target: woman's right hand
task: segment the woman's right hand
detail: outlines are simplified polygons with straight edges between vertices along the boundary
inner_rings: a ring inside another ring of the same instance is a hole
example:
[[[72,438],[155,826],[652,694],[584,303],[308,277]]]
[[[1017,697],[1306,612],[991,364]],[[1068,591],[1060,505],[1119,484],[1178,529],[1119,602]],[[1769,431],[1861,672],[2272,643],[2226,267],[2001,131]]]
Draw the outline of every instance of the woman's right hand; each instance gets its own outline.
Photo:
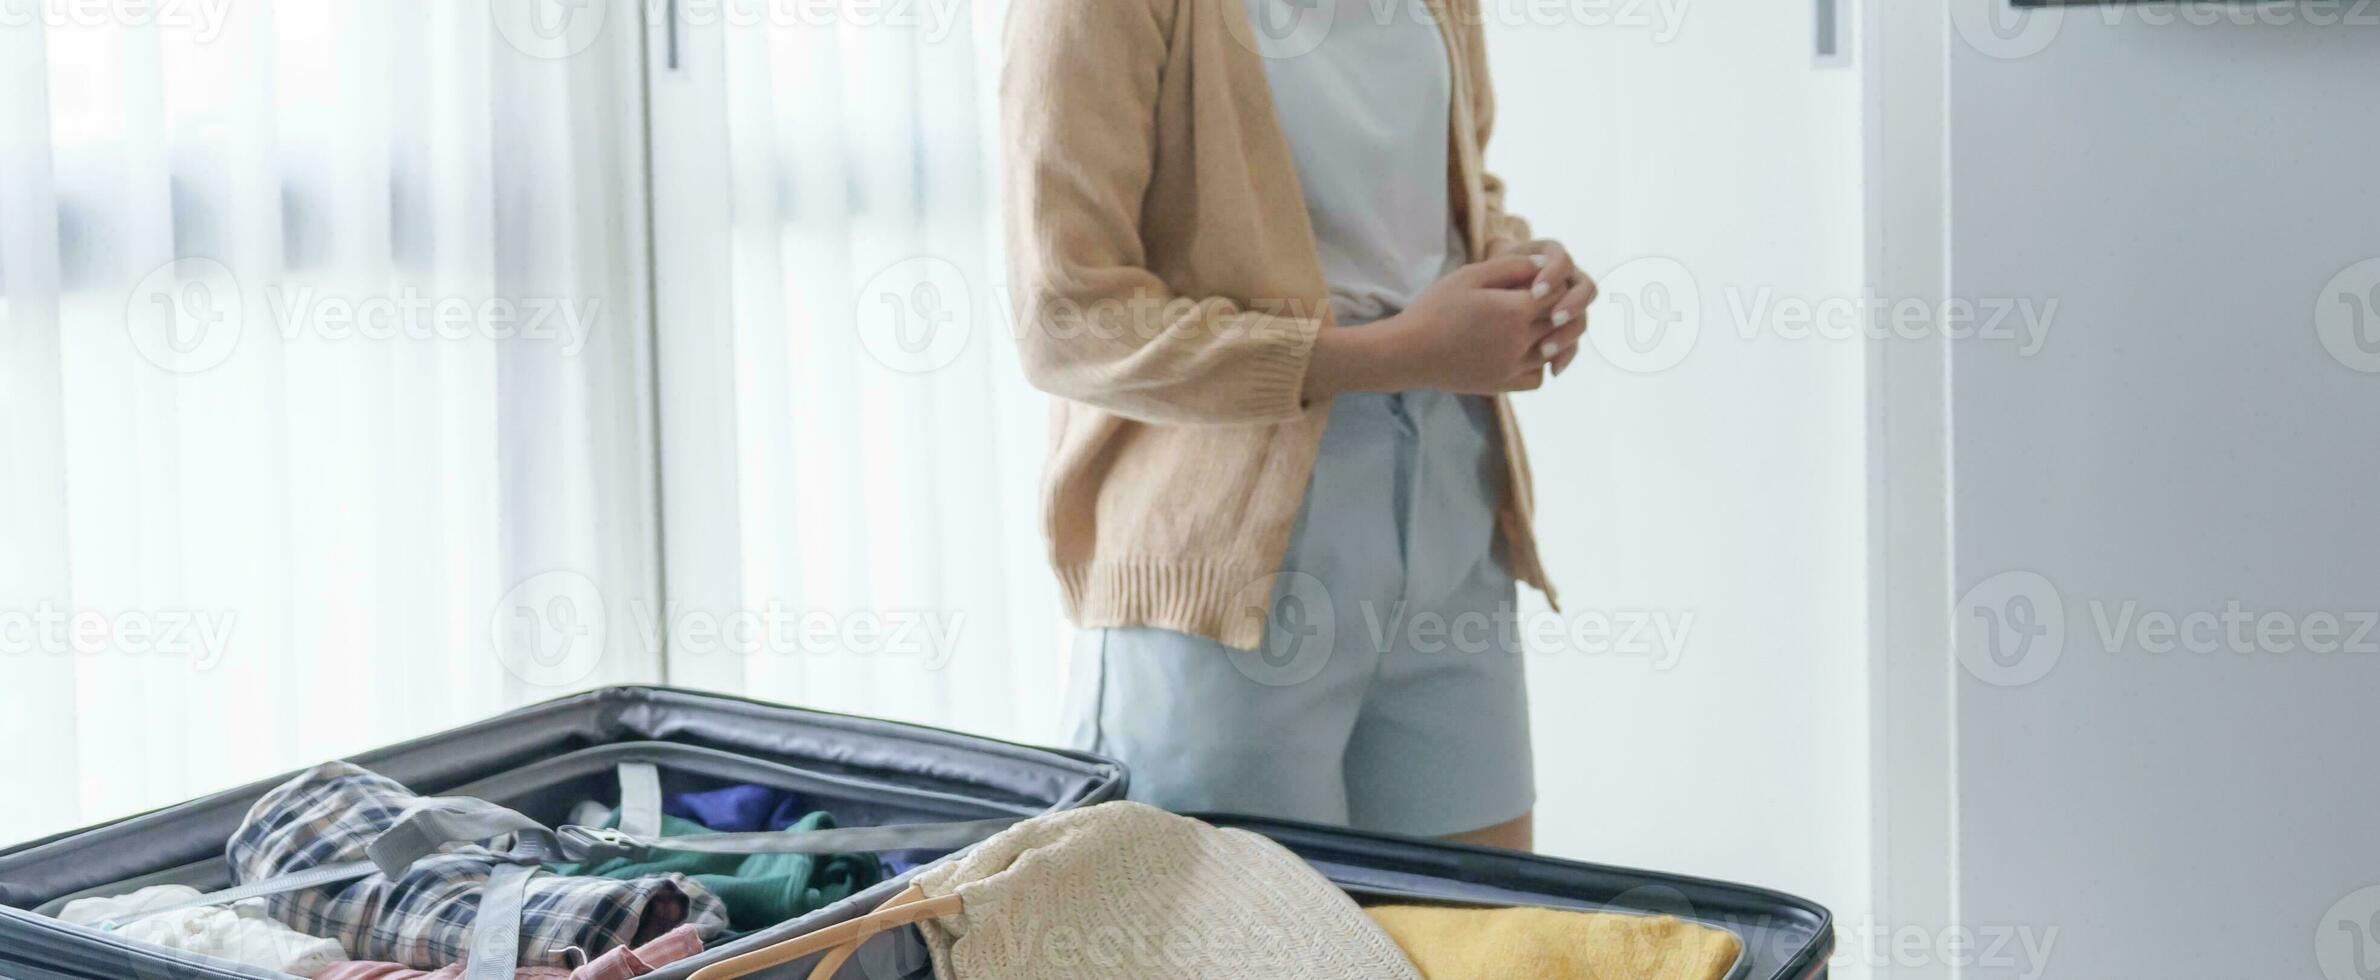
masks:
[[[1560,296],[1552,292],[1540,297],[1530,291],[1542,266],[1529,255],[1512,255],[1460,267],[1422,292],[1406,309],[1379,326],[1394,332],[1419,374],[1414,387],[1480,395],[1537,389],[1543,382],[1547,356],[1543,348],[1546,318]]]
[[[1481,396],[1541,387],[1548,358],[1542,344],[1550,333],[1545,323],[1552,308],[1562,298],[1557,291],[1539,297],[1531,292],[1542,266],[1535,257],[1524,254],[1492,259],[1458,268],[1427,288],[1403,311],[1363,327],[1325,330],[1318,336],[1306,388],[1308,399],[1327,399],[1346,392],[1390,392],[1425,388]]]

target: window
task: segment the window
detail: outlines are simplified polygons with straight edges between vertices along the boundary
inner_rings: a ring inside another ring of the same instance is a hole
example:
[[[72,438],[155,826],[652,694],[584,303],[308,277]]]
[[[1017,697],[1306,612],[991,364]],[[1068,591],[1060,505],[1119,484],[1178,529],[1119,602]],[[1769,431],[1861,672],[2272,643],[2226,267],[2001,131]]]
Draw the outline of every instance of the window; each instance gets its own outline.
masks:
[[[30,7],[0,27],[0,424],[7,460],[0,493],[0,727],[15,746],[4,779],[29,801],[0,818],[0,839],[14,840],[181,798],[594,684],[666,681],[1029,737],[1055,691],[1055,619],[1031,504],[1044,407],[1004,361],[990,187],[987,8],[921,3],[900,21],[884,5],[447,3],[323,3],[159,6],[87,16],[64,4]]]

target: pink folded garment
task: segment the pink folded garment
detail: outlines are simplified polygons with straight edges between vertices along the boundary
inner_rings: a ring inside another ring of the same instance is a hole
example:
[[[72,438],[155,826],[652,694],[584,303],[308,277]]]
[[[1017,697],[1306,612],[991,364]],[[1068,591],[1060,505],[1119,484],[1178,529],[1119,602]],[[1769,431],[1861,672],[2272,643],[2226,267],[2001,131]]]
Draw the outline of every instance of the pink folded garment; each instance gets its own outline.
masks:
[[[703,951],[703,941],[694,925],[682,925],[634,949],[616,947],[575,969],[548,967],[527,967],[516,970],[516,980],[630,980]],[[460,980],[465,966],[459,962],[429,973],[386,962],[344,961],[314,975],[313,980]]]

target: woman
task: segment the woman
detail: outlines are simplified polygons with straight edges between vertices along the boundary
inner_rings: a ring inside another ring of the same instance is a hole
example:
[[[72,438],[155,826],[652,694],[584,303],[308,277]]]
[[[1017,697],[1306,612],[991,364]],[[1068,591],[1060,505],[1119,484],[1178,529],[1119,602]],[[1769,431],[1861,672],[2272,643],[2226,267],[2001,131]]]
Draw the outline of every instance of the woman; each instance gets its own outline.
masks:
[[[1077,741],[1132,768],[1132,797],[1174,809],[1253,813],[1526,849],[1534,797],[1521,659],[1511,615],[1516,579],[1546,590],[1532,535],[1527,469],[1505,394],[1537,388],[1573,360],[1595,289],[1558,244],[1531,239],[1479,162],[1493,112],[1475,0],[1014,0],[1006,35],[1004,191],[1021,360],[1031,381],[1057,397],[1044,517],[1068,615],[1080,627],[1070,685]]]

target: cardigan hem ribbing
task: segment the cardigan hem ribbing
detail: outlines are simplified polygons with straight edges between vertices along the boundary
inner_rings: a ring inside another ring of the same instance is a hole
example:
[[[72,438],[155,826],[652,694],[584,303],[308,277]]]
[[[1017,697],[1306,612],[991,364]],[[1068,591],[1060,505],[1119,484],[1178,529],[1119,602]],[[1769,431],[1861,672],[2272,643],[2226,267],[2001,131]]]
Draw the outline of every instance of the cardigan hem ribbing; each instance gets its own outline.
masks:
[[[1067,618],[1080,627],[1154,627],[1205,637],[1239,650],[1254,650],[1261,644],[1276,564],[1259,561],[1131,558],[1115,560],[1098,560],[1057,568]]]
[[[1261,646],[1279,567],[1256,559],[1228,560],[1132,558],[1083,562],[1056,568],[1066,617],[1079,628],[1159,628],[1206,638],[1236,650],[1251,651]],[[1514,554],[1510,559],[1516,579],[1554,598],[1531,554]]]

